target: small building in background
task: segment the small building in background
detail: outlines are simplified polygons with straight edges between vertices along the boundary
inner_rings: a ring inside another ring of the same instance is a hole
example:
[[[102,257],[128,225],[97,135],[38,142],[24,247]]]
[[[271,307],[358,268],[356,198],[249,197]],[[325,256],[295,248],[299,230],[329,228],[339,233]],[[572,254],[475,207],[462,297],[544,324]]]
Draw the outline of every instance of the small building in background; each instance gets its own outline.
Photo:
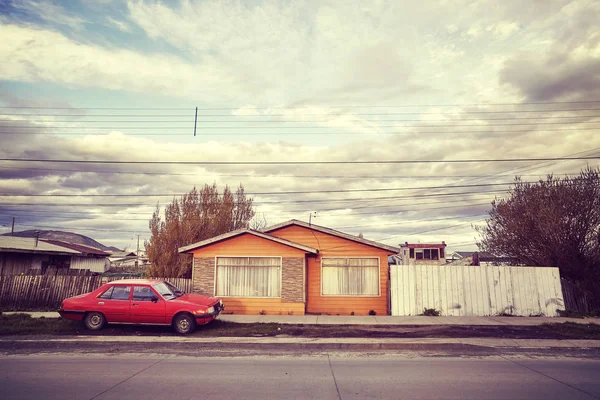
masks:
[[[443,240],[441,243],[410,243],[406,242],[400,245],[401,251],[399,255],[404,265],[420,264],[437,265],[446,264],[445,253],[446,244]]]
[[[85,246],[49,240],[42,240],[38,238],[28,238],[8,236],[0,236],[0,275],[17,275],[31,273],[45,273],[49,271],[56,271],[56,273],[66,273],[70,270],[75,269],[101,273],[108,268],[108,254],[96,249]]]

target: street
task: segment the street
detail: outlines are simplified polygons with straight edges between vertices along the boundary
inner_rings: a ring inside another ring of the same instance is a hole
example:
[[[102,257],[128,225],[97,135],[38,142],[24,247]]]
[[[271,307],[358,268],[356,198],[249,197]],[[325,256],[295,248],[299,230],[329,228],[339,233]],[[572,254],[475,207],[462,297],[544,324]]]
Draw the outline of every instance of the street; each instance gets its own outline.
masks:
[[[436,399],[600,399],[600,361],[569,359],[534,359],[526,357],[446,358],[409,358],[398,355],[353,355],[332,353],[309,356],[247,357],[201,357],[114,355],[88,355],[2,356],[0,363],[0,387],[2,399],[162,399]]]

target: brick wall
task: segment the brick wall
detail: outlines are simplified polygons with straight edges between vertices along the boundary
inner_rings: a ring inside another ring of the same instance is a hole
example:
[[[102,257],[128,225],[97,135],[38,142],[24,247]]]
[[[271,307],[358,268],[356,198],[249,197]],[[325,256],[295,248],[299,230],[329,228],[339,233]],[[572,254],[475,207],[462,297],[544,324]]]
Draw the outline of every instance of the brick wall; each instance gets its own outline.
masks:
[[[303,258],[282,258],[282,277],[281,300],[283,302],[304,302],[304,293]]]
[[[212,296],[214,295],[215,265],[215,259],[211,257],[212,258],[194,258],[193,271],[193,292]]]

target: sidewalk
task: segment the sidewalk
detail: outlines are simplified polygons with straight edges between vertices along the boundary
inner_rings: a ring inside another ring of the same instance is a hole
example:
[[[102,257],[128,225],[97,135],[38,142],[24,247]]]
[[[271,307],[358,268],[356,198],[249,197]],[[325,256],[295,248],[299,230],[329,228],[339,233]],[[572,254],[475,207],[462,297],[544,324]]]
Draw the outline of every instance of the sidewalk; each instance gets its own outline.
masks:
[[[473,316],[457,317],[393,316],[344,316],[310,315],[295,316],[281,315],[240,315],[222,314],[217,319],[229,322],[254,324],[259,323],[297,324],[314,325],[472,325],[534,326],[549,323],[557,323],[570,322],[582,324],[600,324],[600,318],[588,318],[584,319],[553,317],[477,317]],[[59,314],[55,312],[22,312],[30,315],[34,318],[60,318]],[[4,312],[5,315],[14,314],[17,312]]]

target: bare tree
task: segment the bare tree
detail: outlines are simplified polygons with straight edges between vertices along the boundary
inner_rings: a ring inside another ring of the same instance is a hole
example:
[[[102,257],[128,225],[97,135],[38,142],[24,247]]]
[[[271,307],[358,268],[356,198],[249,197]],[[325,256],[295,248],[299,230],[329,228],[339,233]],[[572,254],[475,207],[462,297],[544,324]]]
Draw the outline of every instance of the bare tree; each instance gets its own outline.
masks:
[[[250,228],[254,230],[259,231],[267,227],[268,226],[268,222],[265,213],[262,213],[262,215],[255,217],[250,223]]]
[[[540,266],[558,266],[562,276],[598,297],[600,293],[597,283],[600,276],[600,169],[592,169],[588,167],[575,177],[556,178],[551,175],[536,183],[526,183],[517,178],[506,199],[498,199],[493,202],[486,226],[477,229],[481,237],[480,249],[501,256],[510,257],[525,265]]]
[[[149,272],[152,276],[169,277],[177,277],[188,276],[191,271],[192,259],[191,255],[182,255],[177,252],[179,248],[208,238],[234,230],[248,227],[250,220],[254,217],[253,200],[245,195],[244,189],[241,184],[234,194],[227,185],[224,189],[223,193],[219,195],[217,185],[205,185],[199,192],[195,187],[188,193],[179,198],[174,198],[171,203],[165,207],[163,220],[158,204],[149,223],[151,237],[145,244],[147,255],[152,265]]]

